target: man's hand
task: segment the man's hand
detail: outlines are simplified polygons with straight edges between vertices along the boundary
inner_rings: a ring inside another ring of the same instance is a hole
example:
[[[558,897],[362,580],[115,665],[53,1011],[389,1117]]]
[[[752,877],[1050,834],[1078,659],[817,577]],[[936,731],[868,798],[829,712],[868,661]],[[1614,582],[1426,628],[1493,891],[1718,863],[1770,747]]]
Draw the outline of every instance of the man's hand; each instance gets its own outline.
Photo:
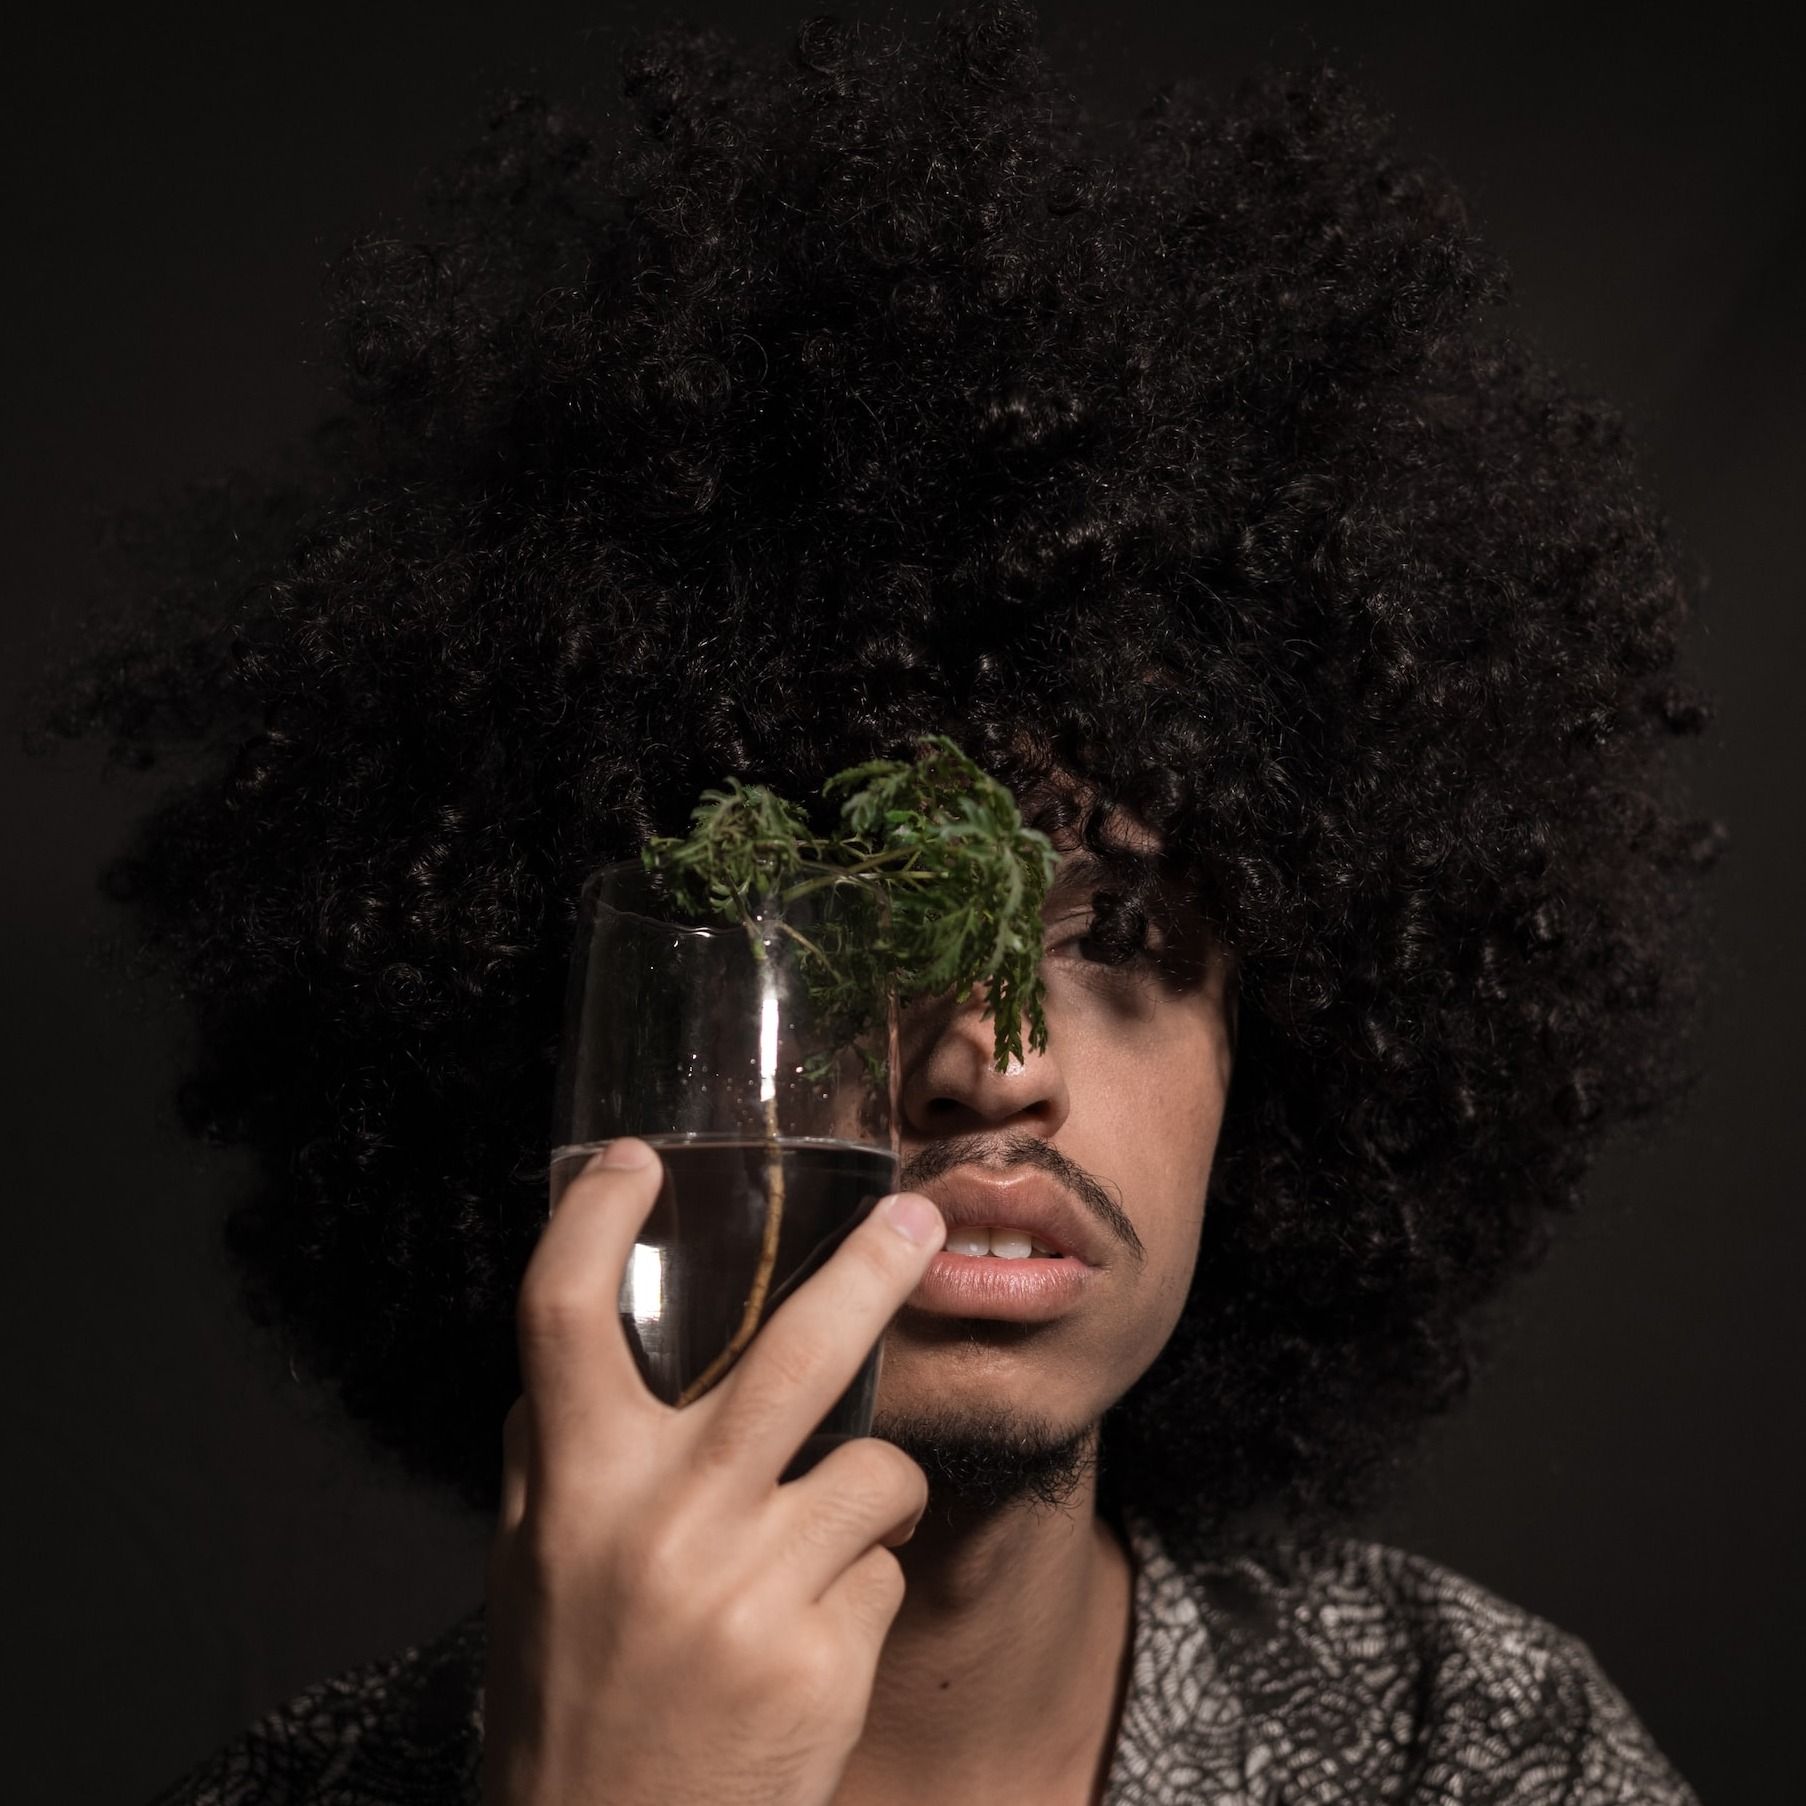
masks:
[[[802,1478],[779,1487],[778,1476],[860,1367],[946,1237],[934,1206],[909,1193],[878,1208],[772,1317],[720,1385],[680,1412],[656,1399],[641,1381],[617,1314],[623,1268],[660,1188],[658,1156],[642,1142],[624,1139],[596,1157],[567,1189],[526,1270],[517,1311],[525,1392],[506,1418],[502,1504],[489,1564],[484,1773],[485,1806],[827,1806],[863,1726],[879,1653],[904,1595],[903,1573],[891,1549],[910,1537],[928,1498],[923,1471],[892,1445],[870,1437],[841,1445]],[[898,1232],[914,1213],[919,1241]]]

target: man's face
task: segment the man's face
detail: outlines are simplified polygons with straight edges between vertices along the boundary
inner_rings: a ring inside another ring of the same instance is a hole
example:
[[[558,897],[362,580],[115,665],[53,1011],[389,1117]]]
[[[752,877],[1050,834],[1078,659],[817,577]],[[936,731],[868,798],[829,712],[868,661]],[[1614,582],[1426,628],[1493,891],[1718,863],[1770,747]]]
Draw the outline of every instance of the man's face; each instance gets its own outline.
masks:
[[[999,1214],[1007,1214],[1007,1188],[1023,1181],[1057,1192],[1083,1225],[1094,1264],[1075,1301],[1039,1322],[905,1306],[886,1335],[874,1429],[925,1465],[937,1503],[992,1510],[1026,1496],[1060,1498],[1082,1467],[1094,1425],[1152,1363],[1179,1319],[1195,1265],[1208,1180],[1229,1085],[1232,1035],[1226,959],[1174,886],[1152,892],[1145,952],[1133,952],[1138,935],[1094,934],[1096,893],[1123,887],[1081,852],[1066,853],[1044,910],[1047,1049],[1000,1073],[994,1065],[993,1026],[978,997],[918,1004],[902,1020],[902,1183],[943,1201],[961,1186],[998,1186]]]

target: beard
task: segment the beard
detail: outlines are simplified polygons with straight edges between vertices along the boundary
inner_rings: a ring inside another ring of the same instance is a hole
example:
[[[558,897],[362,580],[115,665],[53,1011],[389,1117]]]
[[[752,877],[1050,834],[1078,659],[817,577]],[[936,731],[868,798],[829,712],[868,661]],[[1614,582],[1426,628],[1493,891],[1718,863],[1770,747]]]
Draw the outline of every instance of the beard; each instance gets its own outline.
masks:
[[[875,1415],[872,1434],[896,1445],[923,1469],[929,1485],[929,1500],[922,1523],[960,1530],[1024,1504],[1035,1510],[1058,1511],[1068,1506],[1088,1475],[1096,1469],[1097,1425],[1089,1424],[1067,1432],[1044,1420],[985,1405],[921,1413]]]

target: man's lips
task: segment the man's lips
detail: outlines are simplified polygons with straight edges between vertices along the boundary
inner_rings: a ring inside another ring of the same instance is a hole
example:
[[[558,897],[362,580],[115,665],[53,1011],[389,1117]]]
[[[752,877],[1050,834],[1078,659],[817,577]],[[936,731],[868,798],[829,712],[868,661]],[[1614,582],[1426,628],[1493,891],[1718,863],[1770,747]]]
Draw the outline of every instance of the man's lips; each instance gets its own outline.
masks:
[[[942,1212],[950,1231],[956,1228],[1012,1228],[1027,1233],[1062,1256],[1070,1256],[1090,1268],[1108,1264],[1100,1228],[1069,1193],[1047,1175],[1033,1169],[997,1174],[966,1166],[914,1188],[931,1199]]]
[[[905,1315],[913,1314],[918,1322],[922,1317],[1003,1319],[1026,1323],[1048,1323],[1080,1307],[1089,1288],[1105,1280],[1102,1272],[1072,1255],[1019,1259],[951,1254],[944,1249],[933,1257],[916,1290],[904,1306]]]

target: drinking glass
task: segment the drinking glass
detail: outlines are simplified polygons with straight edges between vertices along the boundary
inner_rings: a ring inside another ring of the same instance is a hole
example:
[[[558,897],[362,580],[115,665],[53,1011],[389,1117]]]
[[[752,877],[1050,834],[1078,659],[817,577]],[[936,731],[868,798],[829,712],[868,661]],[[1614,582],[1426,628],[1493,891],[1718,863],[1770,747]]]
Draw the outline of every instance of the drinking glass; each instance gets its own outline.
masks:
[[[634,861],[602,867],[584,885],[573,949],[556,1094],[550,1168],[550,1208],[589,1157],[614,1138],[632,1134],[658,1149],[663,1168],[662,1188],[626,1266],[617,1308],[645,1384],[668,1404],[686,1405],[724,1377],[774,1308],[823,1264],[898,1180],[895,1001],[880,1001],[850,1030],[847,1012],[823,991],[821,958],[860,930],[864,899],[829,885],[785,903],[770,898],[749,923],[695,915],[676,901],[664,880]],[[854,1381],[804,1443],[781,1478],[796,1478],[841,1441],[870,1434],[882,1349],[875,1344]]]

